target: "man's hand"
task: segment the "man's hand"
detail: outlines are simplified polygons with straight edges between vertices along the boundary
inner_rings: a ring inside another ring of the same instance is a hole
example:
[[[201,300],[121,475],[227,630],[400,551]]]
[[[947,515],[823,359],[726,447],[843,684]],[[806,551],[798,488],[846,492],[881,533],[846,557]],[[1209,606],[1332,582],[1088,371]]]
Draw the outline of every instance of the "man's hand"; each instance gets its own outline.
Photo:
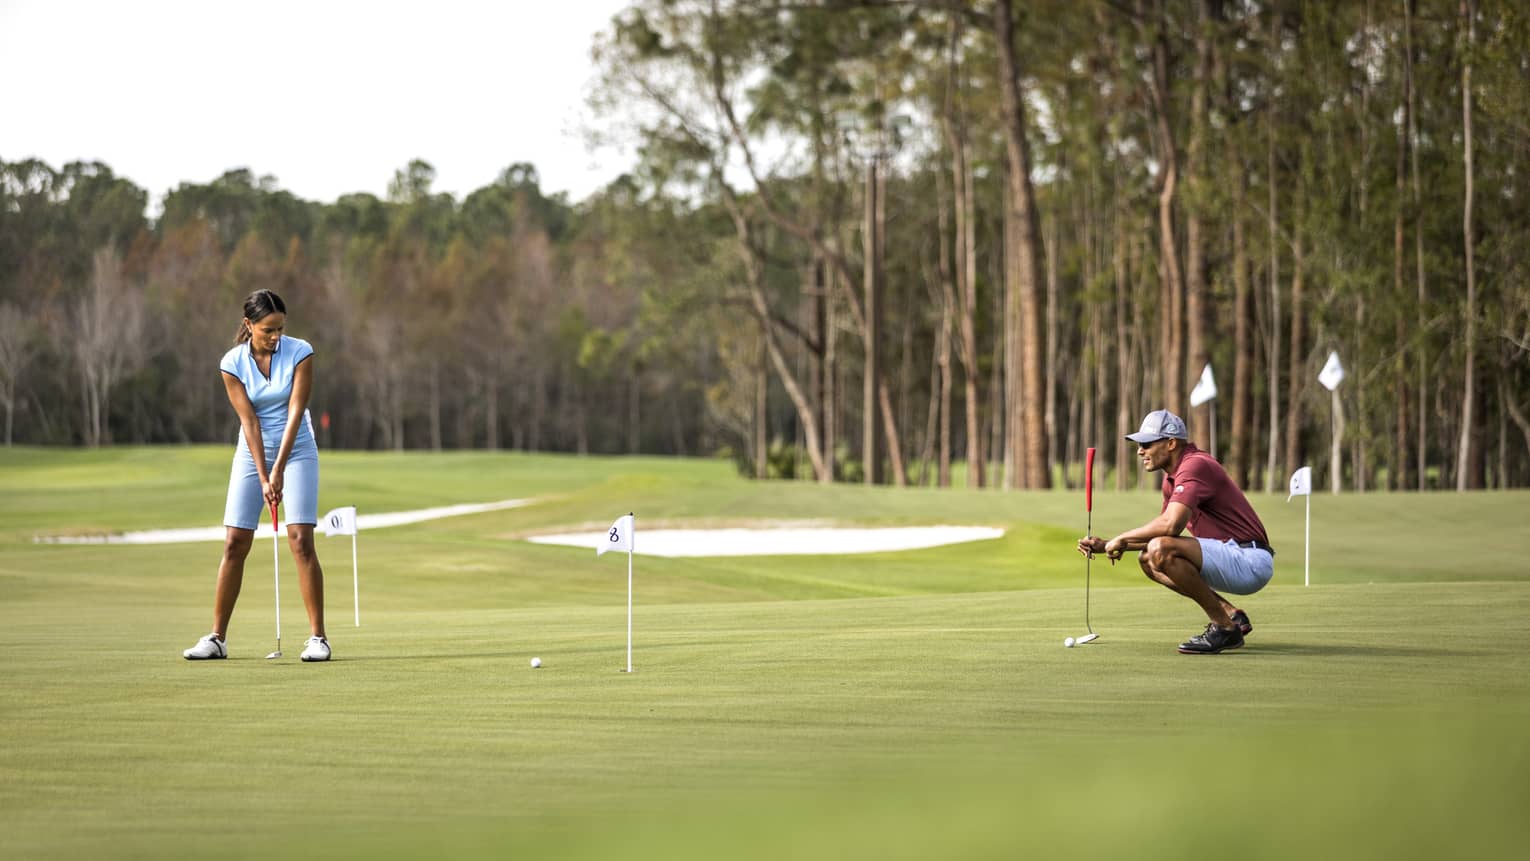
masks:
[[[1096,553],[1103,552],[1106,548],[1106,544],[1105,540],[1099,537],[1086,537],[1080,539],[1078,543],[1078,551],[1087,558],[1091,558]]]
[[[1123,539],[1118,537],[1104,543],[1103,550],[1109,560],[1113,563],[1121,558],[1127,550],[1127,542]]]

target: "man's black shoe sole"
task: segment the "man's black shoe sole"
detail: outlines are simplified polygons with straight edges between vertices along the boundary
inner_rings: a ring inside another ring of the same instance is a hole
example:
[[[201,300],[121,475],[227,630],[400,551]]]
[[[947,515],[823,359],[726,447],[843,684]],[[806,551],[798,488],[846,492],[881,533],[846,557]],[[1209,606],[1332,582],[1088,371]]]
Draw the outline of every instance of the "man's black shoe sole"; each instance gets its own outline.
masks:
[[[1182,646],[1177,649],[1180,654],[1195,655],[1214,655],[1222,652],[1240,648],[1245,644],[1239,642],[1238,644],[1226,646],[1218,649],[1199,650],[1191,649],[1187,649]]]

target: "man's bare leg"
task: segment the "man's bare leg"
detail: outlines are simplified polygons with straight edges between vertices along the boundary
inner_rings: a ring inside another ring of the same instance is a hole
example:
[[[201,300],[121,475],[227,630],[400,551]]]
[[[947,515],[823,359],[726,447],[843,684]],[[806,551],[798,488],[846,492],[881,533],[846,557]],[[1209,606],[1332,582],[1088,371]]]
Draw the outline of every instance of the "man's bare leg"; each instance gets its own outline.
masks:
[[[1223,629],[1232,629],[1236,627],[1230,616],[1236,608],[1214,591],[1200,575],[1200,567],[1203,561],[1199,542],[1192,538],[1157,537],[1153,539],[1139,557],[1139,563],[1149,577],[1179,594],[1194,600],[1205,612],[1212,623]]]

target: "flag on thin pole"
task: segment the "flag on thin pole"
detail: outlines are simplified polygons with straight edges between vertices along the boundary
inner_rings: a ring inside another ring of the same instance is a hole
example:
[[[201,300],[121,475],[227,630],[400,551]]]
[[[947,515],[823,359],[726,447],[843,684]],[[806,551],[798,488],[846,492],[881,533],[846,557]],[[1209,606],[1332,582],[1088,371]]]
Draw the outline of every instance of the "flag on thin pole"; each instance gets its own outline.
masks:
[[[353,561],[353,594],[354,624],[359,628],[359,576],[357,556],[357,537],[358,531],[356,510],[355,506],[347,506],[332,510],[324,516],[324,527],[325,536],[348,535],[352,537]]]
[[[1338,356],[1336,351],[1331,351],[1329,356],[1318,376],[1320,383],[1330,391],[1334,391],[1345,378],[1345,370]]]
[[[1336,351],[1332,351],[1318,376],[1319,382],[1331,392],[1331,466],[1330,471],[1333,494],[1339,493],[1342,475],[1341,460],[1341,442],[1343,430],[1343,417],[1338,388],[1346,376],[1345,371]]]
[[[1197,408],[1210,401],[1209,451],[1214,458],[1216,454],[1216,416],[1214,400],[1218,393],[1211,365],[1207,363],[1204,367],[1199,380],[1190,394],[1190,403],[1193,408]]]
[[[1311,466],[1303,466],[1296,470],[1291,477],[1289,488],[1288,502],[1297,495],[1302,495],[1306,497],[1306,520],[1304,544],[1304,586],[1310,586],[1310,518],[1311,492]]]
[[[1214,399],[1218,393],[1211,365],[1207,363],[1204,368],[1199,380],[1190,394],[1190,402],[1192,407],[1198,407],[1205,403]]]
[[[625,672],[632,673],[632,617],[633,595],[633,567],[632,558],[634,550],[635,515],[630,513],[617,519],[607,531],[603,539],[597,546],[597,557],[610,550],[626,550],[628,558],[627,668]]]

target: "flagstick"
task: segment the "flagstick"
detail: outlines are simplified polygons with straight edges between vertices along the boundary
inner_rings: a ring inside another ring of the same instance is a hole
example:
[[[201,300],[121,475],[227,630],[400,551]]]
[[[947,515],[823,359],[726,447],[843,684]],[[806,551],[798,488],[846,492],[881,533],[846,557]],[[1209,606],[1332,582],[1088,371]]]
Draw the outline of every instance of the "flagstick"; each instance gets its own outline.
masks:
[[[351,533],[353,549],[353,602],[354,608],[355,626],[359,628],[359,572],[357,560],[357,545],[356,530]]]
[[[632,674],[632,615],[633,593],[633,564],[632,560],[633,552],[630,548],[628,554],[628,599],[627,642],[627,672]]]
[[[1216,456],[1216,425],[1217,427],[1215,404],[1215,398],[1210,403],[1210,453],[1214,459]]]
[[[1311,493],[1306,494],[1306,520],[1304,546],[1304,586],[1310,586],[1310,513]]]

